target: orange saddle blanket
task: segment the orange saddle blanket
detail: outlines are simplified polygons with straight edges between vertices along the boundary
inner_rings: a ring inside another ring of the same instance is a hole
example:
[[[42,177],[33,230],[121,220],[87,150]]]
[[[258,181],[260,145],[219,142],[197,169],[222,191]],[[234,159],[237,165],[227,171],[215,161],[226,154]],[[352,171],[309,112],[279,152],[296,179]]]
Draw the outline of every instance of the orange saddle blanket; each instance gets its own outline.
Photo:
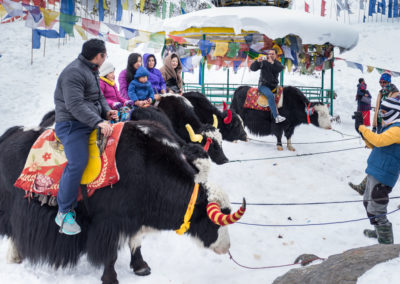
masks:
[[[249,89],[247,93],[245,102],[243,106],[245,108],[253,109],[257,110],[266,111],[270,111],[270,109],[267,97],[257,90],[259,89],[254,87]],[[278,92],[275,96],[275,102],[278,108],[282,107],[283,99],[283,88],[278,88]]]
[[[67,163],[67,159],[62,145],[56,137],[54,129],[48,129],[41,134],[32,146],[23,170],[14,185],[15,187],[20,188],[26,191],[28,197],[35,193],[47,196],[57,196],[60,178]],[[112,185],[119,181],[119,174],[116,166],[115,155],[118,143],[124,124],[120,123],[112,124],[113,130],[112,134],[108,139],[104,151],[100,156],[100,152],[96,144],[97,130],[94,130],[89,137],[89,159],[88,164],[82,177],[81,184],[86,184],[89,196],[93,195],[94,191],[100,188]],[[81,191],[79,191],[78,201],[82,199]]]

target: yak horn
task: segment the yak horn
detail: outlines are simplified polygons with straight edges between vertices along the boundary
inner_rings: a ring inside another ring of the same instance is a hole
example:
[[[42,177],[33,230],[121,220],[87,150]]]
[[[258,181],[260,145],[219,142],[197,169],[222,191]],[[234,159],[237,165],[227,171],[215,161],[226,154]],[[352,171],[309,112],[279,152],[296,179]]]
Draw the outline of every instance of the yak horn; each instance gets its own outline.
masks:
[[[195,134],[193,129],[190,124],[186,124],[185,126],[189,134],[190,138],[190,139],[192,142],[196,142],[201,143],[203,139],[203,136],[200,134]]]
[[[232,120],[232,114],[231,110],[227,110],[227,116],[228,117],[224,118],[224,123],[226,124],[230,124]]]
[[[226,105],[225,101],[223,101],[223,113],[227,108],[227,103]]]
[[[216,224],[222,226],[232,224],[236,222],[244,215],[246,208],[246,202],[244,198],[243,197],[243,201],[242,205],[237,212],[227,215],[222,213],[220,207],[217,203],[213,202],[208,204],[207,207],[207,214],[211,221]]]
[[[218,120],[216,115],[214,113],[213,116],[213,126],[214,128],[218,128]]]

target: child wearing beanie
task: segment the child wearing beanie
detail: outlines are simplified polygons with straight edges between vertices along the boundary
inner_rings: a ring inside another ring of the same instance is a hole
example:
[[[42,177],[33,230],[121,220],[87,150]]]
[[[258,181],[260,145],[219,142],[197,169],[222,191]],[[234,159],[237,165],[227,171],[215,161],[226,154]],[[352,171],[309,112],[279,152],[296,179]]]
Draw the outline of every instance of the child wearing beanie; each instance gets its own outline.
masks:
[[[138,107],[147,107],[151,104],[154,99],[154,92],[152,86],[150,82],[148,82],[148,78],[149,72],[143,67],[139,67],[136,72],[134,78],[129,85],[128,90],[128,94],[129,98],[133,101],[134,105]]]
[[[133,102],[122,97],[119,93],[117,86],[115,82],[115,73],[114,75],[115,68],[112,63],[106,62],[102,64],[99,71],[100,73],[100,87],[103,94],[107,102],[112,109],[117,110],[124,106],[132,106]]]

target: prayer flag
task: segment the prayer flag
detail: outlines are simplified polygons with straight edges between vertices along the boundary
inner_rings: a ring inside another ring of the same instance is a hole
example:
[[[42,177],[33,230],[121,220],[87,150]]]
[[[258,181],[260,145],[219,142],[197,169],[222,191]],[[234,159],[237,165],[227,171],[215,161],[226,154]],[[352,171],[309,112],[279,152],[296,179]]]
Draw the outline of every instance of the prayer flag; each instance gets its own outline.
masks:
[[[88,32],[96,36],[99,35],[100,26],[100,22],[94,20],[83,18],[82,19],[82,28]]]
[[[180,43],[178,44],[182,44],[185,43],[185,39],[182,37],[170,35],[168,36],[174,41]]]
[[[40,9],[43,14],[44,18],[45,27],[47,28],[51,26],[51,25],[59,15],[59,12],[41,8],[42,9]]]
[[[222,56],[220,57],[225,56],[225,55],[228,51],[229,44],[226,42],[217,42],[216,45],[213,55],[215,57]]]
[[[305,12],[309,13],[309,5],[305,2],[304,1],[305,7]]]
[[[117,0],[116,15],[116,21],[121,21],[122,17],[122,12],[123,8],[121,0]]]
[[[376,13],[375,8],[376,4],[376,0],[369,0],[369,8],[368,15],[371,16],[372,16],[373,13]]]
[[[81,26],[77,25],[74,26],[75,29],[79,34],[82,38],[84,40],[88,40],[88,38],[85,33],[85,32]]]
[[[53,30],[44,30],[32,29],[32,48],[35,49],[40,49],[40,37],[43,36],[49,38],[57,38],[59,37],[59,33],[57,31]]]
[[[240,49],[240,43],[234,42],[230,42],[228,47],[228,51],[226,55],[227,57],[232,58],[237,56]]]
[[[125,27],[121,27],[126,39],[130,39],[136,37],[138,35],[138,31],[135,29],[133,29]]]
[[[162,19],[165,19],[166,18],[167,4],[165,0],[163,0],[162,5]]]
[[[140,12],[143,13],[145,4],[145,0],[140,0]]]
[[[325,15],[325,10],[326,2],[327,1],[323,0],[321,2],[321,16],[324,17]]]
[[[175,5],[171,2],[170,1],[169,16],[171,18],[173,16]]]
[[[114,44],[119,44],[119,37],[118,35],[114,35],[109,33],[107,33],[107,41]]]
[[[121,30],[121,26],[107,23],[104,23],[107,27],[113,31],[114,33],[119,34]]]

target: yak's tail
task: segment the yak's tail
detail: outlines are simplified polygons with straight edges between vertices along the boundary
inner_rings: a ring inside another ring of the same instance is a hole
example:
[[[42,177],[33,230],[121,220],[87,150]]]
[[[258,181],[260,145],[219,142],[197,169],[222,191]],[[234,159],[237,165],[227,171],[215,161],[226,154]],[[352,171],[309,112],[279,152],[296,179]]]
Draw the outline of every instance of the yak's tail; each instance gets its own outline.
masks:
[[[39,126],[44,128],[49,127],[53,125],[55,121],[55,110],[53,110],[49,112],[42,118],[42,120],[39,125]]]
[[[14,126],[6,130],[2,136],[0,138],[0,144],[6,139],[12,135],[17,131],[23,127],[21,126]]]

